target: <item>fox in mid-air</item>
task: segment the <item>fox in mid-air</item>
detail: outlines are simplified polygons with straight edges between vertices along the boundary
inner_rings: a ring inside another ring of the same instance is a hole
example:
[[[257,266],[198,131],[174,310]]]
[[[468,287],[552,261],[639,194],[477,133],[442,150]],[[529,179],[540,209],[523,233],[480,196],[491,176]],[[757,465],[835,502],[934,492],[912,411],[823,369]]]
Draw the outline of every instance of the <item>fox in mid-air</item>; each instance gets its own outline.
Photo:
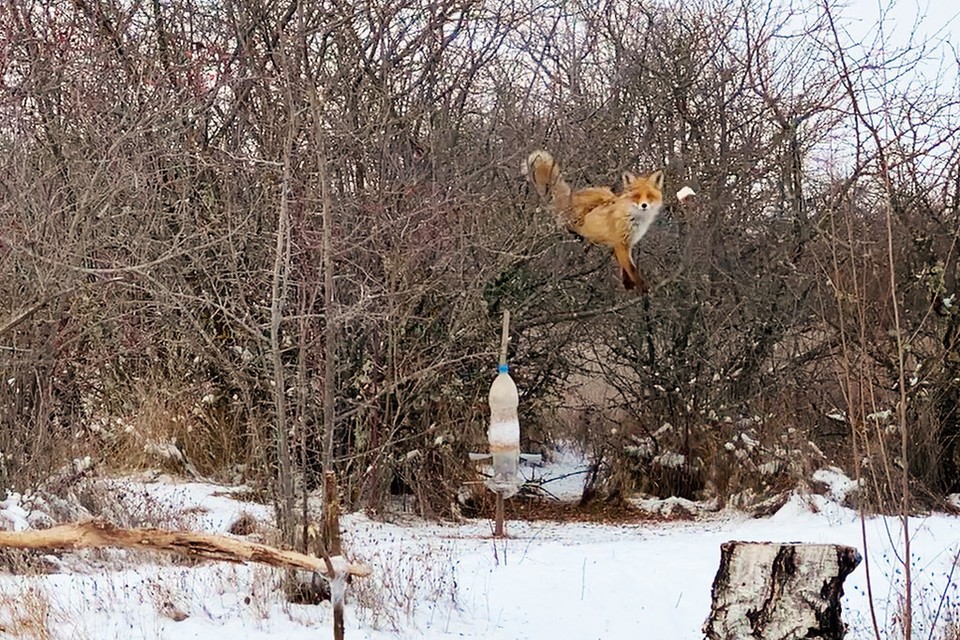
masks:
[[[607,187],[588,187],[574,191],[562,176],[558,165],[550,153],[540,150],[534,152],[525,160],[523,170],[543,198],[565,226],[589,241],[611,247],[620,266],[623,284],[626,289],[638,289],[642,294],[650,290],[645,279],[637,268],[632,256],[633,248],[646,233],[663,206],[662,194],[664,175],[662,170],[639,176],[629,172],[623,173],[623,192],[617,193]]]

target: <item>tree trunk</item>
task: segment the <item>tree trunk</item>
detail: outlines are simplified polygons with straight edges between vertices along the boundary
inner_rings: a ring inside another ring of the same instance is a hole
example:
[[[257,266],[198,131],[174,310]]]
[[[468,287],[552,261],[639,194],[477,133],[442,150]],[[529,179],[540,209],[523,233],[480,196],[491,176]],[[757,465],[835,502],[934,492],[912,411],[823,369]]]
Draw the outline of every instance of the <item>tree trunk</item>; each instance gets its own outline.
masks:
[[[281,328],[284,317],[284,306],[287,295],[287,286],[290,269],[290,244],[289,193],[291,182],[291,161],[294,129],[291,123],[285,143],[281,200],[276,229],[276,240],[272,278],[270,337],[270,350],[273,379],[276,417],[275,432],[277,452],[277,471],[276,504],[279,526],[284,543],[290,545],[295,541],[295,527],[293,469],[290,447],[286,400],[286,377],[282,359]]]
[[[855,548],[834,544],[760,543],[732,541],[722,544],[720,566],[713,584],[711,613],[704,625],[706,640],[798,640],[802,638],[843,639],[846,629],[841,620],[842,581],[856,568],[862,558]]]

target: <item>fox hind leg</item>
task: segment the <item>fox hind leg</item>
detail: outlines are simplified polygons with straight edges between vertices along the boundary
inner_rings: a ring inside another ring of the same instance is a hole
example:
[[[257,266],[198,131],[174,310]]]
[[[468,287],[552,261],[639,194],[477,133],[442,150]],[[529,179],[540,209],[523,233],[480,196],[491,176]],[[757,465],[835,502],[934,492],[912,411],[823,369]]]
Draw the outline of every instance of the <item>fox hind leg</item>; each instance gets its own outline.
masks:
[[[646,293],[648,289],[645,279],[641,276],[634,263],[628,246],[616,246],[614,249],[615,256],[621,268],[621,276],[624,287],[628,290],[638,289],[642,293]]]

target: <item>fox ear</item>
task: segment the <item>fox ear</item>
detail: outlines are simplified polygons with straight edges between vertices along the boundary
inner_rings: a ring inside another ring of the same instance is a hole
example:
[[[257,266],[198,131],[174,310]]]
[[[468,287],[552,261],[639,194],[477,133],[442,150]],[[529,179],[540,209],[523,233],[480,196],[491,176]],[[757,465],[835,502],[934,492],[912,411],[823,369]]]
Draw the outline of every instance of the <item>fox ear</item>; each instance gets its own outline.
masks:
[[[654,172],[647,177],[648,182],[659,190],[663,190],[664,178],[664,170],[659,170]]]
[[[637,179],[636,175],[629,171],[625,171],[622,175],[622,180],[624,188],[628,187],[631,183]]]

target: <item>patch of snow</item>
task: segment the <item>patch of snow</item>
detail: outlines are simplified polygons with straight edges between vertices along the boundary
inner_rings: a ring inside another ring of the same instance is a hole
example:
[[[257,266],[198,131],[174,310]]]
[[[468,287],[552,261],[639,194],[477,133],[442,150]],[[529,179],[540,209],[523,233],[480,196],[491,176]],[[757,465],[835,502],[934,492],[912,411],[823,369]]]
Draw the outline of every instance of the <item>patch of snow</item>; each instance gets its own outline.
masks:
[[[834,525],[851,524],[857,522],[859,518],[856,511],[842,506],[833,500],[824,496],[813,494],[808,495],[793,492],[785,504],[769,519],[774,522],[793,522],[797,524],[826,521]]]
[[[673,431],[674,428],[672,424],[666,421],[653,435],[654,438],[657,438]]]
[[[574,447],[567,446],[552,452],[546,457],[548,461],[540,465],[529,468],[521,468],[522,473],[527,476],[530,481],[537,483],[549,494],[561,500],[572,500],[579,499],[582,495],[585,477],[589,470],[589,465]]]
[[[665,517],[682,516],[693,516],[716,511],[718,507],[716,500],[705,502],[698,502],[675,496],[667,498],[645,497],[636,497],[629,500],[630,504],[644,512]]]
[[[652,462],[660,466],[670,468],[681,468],[686,462],[686,458],[684,455],[674,452],[667,451],[660,454],[655,457]]]
[[[100,479],[96,482],[126,509],[132,513],[141,513],[150,526],[164,526],[172,528],[191,528],[216,533],[225,533],[241,514],[246,513],[258,521],[271,522],[274,516],[274,509],[270,506],[242,500],[241,497],[249,492],[249,488],[242,486],[227,487],[207,482],[194,482],[182,481],[166,475],[161,475],[149,481],[125,478]]]
[[[679,190],[676,195],[679,202],[683,203],[686,199],[696,195],[696,193],[693,189],[688,186],[685,186]]]
[[[762,475],[771,476],[780,473],[783,469],[783,465],[781,461],[777,460],[766,462],[758,465],[758,472]]]
[[[628,445],[624,446],[624,452],[640,460],[649,460],[654,457],[656,450],[656,446],[654,442],[651,438],[644,438],[637,441],[636,445]]]
[[[30,524],[28,520],[29,512],[21,506],[22,495],[18,493],[8,493],[5,499],[0,502],[0,530],[15,531],[24,531],[30,528]]]
[[[739,438],[744,444],[749,451],[759,446],[760,442],[746,433],[740,433]]]
[[[821,483],[827,487],[827,495],[836,502],[842,504],[851,493],[858,490],[858,486],[857,482],[851,479],[838,467],[831,466],[816,470],[812,475],[812,479],[816,482]]]

